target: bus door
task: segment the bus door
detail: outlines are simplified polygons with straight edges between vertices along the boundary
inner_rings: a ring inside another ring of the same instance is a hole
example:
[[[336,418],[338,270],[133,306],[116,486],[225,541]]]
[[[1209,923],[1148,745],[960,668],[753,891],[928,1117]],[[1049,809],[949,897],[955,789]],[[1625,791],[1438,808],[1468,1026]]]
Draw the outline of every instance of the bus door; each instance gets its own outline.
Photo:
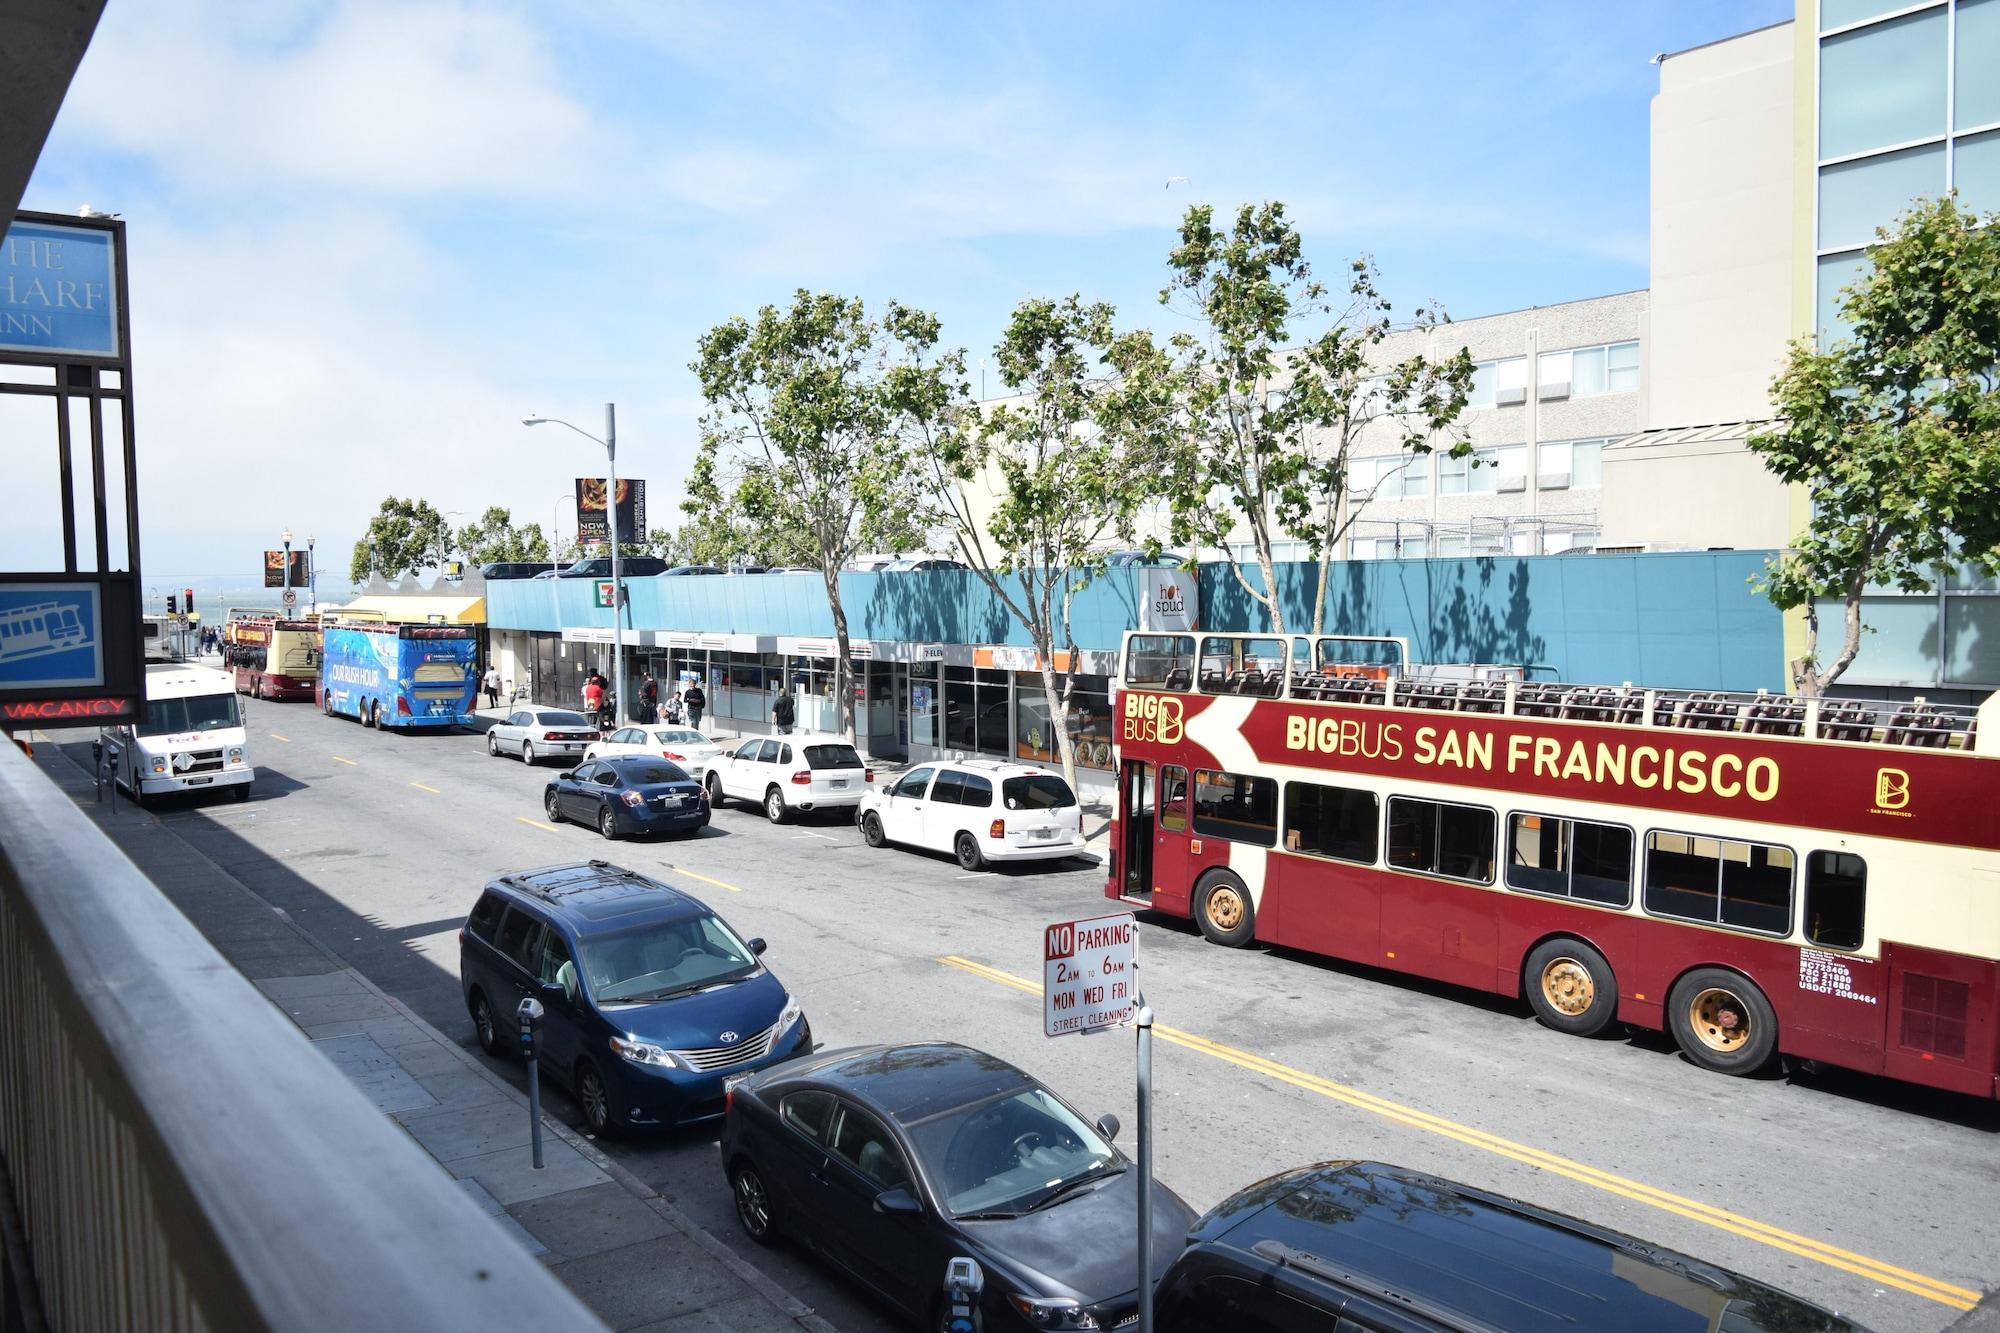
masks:
[[[1137,760],[1125,760],[1122,767],[1118,810],[1120,814],[1119,866],[1122,876],[1118,891],[1123,897],[1150,899],[1153,882],[1154,788],[1152,764]]]
[[[1190,901],[1193,858],[1189,841],[1189,789],[1187,768],[1179,765],[1168,764],[1160,766],[1151,857],[1152,887],[1159,890],[1166,905],[1185,909]]]

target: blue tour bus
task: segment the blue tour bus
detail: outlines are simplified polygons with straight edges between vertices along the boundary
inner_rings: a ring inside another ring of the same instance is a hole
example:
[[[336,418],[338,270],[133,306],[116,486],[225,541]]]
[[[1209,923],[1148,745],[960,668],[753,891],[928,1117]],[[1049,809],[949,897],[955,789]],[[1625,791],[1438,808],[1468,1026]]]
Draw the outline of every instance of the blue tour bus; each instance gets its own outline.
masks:
[[[478,687],[476,630],[469,626],[360,624],[324,627],[318,695],[325,714],[351,716],[369,726],[446,728],[470,723]]]

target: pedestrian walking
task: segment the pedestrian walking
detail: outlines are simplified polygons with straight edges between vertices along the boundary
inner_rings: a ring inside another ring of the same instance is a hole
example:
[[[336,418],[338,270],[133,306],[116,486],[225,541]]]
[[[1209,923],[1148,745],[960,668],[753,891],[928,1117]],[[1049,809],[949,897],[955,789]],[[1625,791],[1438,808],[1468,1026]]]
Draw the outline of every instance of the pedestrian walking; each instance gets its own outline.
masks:
[[[593,675],[585,679],[582,689],[583,708],[586,716],[595,718],[601,710],[604,696],[604,689],[597,676]]]
[[[707,703],[706,696],[698,682],[690,685],[683,695],[683,703],[687,713],[690,726],[699,730]]]
[[[683,704],[679,693],[676,692],[669,697],[665,706],[666,719],[670,724],[679,725],[683,720]]]
[[[641,685],[640,694],[642,721],[648,725],[658,720],[658,683],[652,672],[647,672]]]
[[[795,704],[791,690],[782,689],[772,707],[772,717],[779,734],[790,734],[795,720]]]
[[[490,664],[483,679],[483,688],[487,698],[489,708],[497,708],[501,682],[495,665]]]

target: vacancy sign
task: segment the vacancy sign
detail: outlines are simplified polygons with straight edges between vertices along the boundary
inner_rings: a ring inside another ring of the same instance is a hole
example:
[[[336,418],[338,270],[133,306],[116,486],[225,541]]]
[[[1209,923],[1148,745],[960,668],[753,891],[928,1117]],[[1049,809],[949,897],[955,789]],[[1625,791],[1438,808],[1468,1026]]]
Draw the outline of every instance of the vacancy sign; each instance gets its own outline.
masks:
[[[1136,1017],[1138,1006],[1136,921],[1129,912],[1049,925],[1045,930],[1045,1036],[1054,1037],[1130,1025]]]

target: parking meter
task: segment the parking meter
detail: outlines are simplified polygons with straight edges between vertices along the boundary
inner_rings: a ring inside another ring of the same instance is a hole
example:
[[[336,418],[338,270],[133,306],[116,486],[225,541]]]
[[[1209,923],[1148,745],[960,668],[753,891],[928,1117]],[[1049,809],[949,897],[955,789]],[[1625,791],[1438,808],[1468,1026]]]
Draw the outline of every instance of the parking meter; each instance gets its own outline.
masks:
[[[942,1333],[977,1333],[982,1327],[979,1298],[983,1288],[983,1272],[975,1260],[967,1257],[955,1257],[948,1261],[944,1285],[945,1299],[943,1314]]]
[[[543,1155],[537,1050],[539,1022],[545,1013],[539,1000],[529,997],[521,1000],[516,1012],[520,1027],[520,1052],[527,1068],[531,1129],[532,1167],[538,1170],[543,1168]]]

